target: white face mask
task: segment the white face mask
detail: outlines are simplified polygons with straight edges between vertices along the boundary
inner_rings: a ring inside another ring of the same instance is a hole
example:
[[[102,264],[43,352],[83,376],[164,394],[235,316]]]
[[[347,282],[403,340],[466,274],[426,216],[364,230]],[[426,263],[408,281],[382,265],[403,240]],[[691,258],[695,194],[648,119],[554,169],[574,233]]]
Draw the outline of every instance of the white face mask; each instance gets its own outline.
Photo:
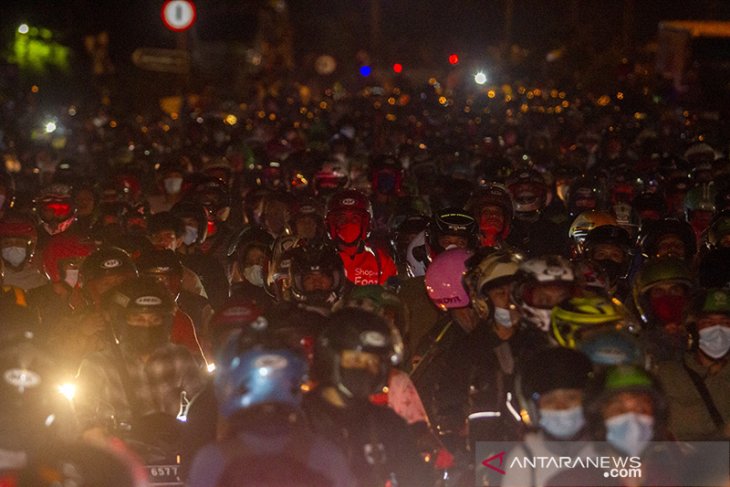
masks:
[[[654,417],[647,415],[630,412],[610,418],[604,422],[606,430],[606,439],[609,443],[622,452],[634,456],[640,454],[651,440],[653,436],[654,422]]]
[[[27,255],[27,249],[24,247],[7,247],[2,249],[2,258],[9,264],[13,267],[17,267],[21,266],[26,259]]]
[[[165,191],[169,194],[176,194],[180,192],[183,181],[183,178],[177,177],[171,177],[163,180],[164,188],[165,186]]]
[[[244,276],[248,282],[255,286],[260,287],[264,287],[263,268],[261,265],[252,265],[244,268]]]
[[[497,324],[503,327],[507,328],[511,328],[513,324],[512,322],[511,313],[509,309],[505,308],[495,307],[494,318]]]
[[[66,269],[64,277],[64,282],[66,282],[71,288],[75,288],[78,282],[79,276],[79,269]]]
[[[190,226],[185,226],[185,233],[183,239],[184,244],[189,246],[196,242],[198,238],[198,232],[197,228]]]
[[[699,347],[705,354],[714,359],[719,359],[725,356],[730,348],[730,328],[720,325],[715,325],[699,331]]]
[[[585,419],[582,406],[579,405],[565,410],[540,409],[540,418],[539,423],[542,428],[553,437],[560,439],[567,439],[576,435],[585,425]]]

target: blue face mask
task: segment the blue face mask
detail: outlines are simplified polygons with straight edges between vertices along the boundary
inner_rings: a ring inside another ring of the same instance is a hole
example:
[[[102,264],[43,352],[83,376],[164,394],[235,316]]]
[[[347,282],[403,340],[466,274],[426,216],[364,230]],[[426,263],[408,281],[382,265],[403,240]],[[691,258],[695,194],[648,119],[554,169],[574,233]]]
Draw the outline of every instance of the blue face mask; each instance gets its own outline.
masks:
[[[550,435],[559,439],[567,439],[575,436],[585,425],[585,419],[582,406],[578,406],[571,408],[562,410],[544,409],[539,410],[540,417],[539,424],[542,429]]]
[[[507,328],[511,328],[513,324],[512,323],[511,314],[509,309],[505,308],[495,307],[494,316],[496,323],[503,327]]]
[[[198,238],[198,232],[197,228],[190,226],[185,226],[185,233],[183,239],[184,244],[189,246],[196,242]]]
[[[639,455],[644,449],[653,437],[654,423],[654,417],[647,415],[630,412],[607,419],[604,423],[606,430],[606,440],[617,449],[622,452],[634,456]]]

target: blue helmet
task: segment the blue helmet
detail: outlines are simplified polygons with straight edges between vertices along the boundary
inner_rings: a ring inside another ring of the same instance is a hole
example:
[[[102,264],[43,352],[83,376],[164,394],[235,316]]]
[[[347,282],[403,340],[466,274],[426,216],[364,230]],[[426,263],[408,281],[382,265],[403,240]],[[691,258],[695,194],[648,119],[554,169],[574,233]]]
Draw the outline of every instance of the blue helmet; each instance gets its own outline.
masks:
[[[602,366],[623,365],[636,365],[643,366],[645,361],[644,353],[638,340],[633,336],[625,331],[619,330],[605,330],[589,337],[582,341],[577,345],[577,349],[582,352],[590,358],[594,365]]]
[[[308,366],[305,358],[298,353],[281,346],[256,345],[250,349],[241,350],[239,340],[234,336],[220,353],[219,360],[220,368],[216,371],[215,384],[215,391],[219,404],[219,411],[222,416],[229,418],[242,411],[255,406],[267,404],[289,406],[296,409],[301,405],[302,395],[302,384],[307,380]]]

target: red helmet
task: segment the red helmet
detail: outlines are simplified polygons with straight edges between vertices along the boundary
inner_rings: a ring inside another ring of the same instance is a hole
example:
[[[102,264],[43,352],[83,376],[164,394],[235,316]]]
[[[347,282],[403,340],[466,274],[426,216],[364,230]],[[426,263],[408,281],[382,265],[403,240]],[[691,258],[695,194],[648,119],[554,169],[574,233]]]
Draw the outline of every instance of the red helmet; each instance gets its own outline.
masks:
[[[327,210],[325,219],[330,238],[335,241],[342,241],[342,237],[338,235],[338,226],[336,223],[337,216],[351,212],[360,215],[362,218],[359,234],[359,240],[364,240],[368,235],[373,214],[372,210],[372,206],[366,195],[359,191],[354,189],[348,189],[339,192],[332,196],[327,206]],[[346,243],[352,243],[351,241]]]
[[[81,236],[69,234],[63,234],[52,237],[43,251],[43,267],[46,274],[52,282],[60,282],[63,278],[60,267],[61,261],[68,259],[80,258],[84,258],[91,254],[95,249],[94,243],[84,240]]]
[[[257,319],[262,313],[256,302],[249,298],[241,297],[228,300],[212,317],[209,324],[209,328],[213,341],[219,344],[227,337],[229,333],[238,329],[242,329]]]

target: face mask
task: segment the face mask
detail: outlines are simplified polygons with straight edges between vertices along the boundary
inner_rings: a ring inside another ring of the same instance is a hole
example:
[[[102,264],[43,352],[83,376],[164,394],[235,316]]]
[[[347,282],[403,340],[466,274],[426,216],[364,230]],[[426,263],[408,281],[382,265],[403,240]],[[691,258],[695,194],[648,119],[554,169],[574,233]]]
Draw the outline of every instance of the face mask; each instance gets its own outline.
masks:
[[[71,288],[75,288],[78,282],[79,274],[79,269],[66,269],[64,276],[64,280]]]
[[[551,323],[551,309],[542,309],[533,307],[529,310],[527,320],[535,326],[542,331],[547,333],[550,329]]]
[[[510,310],[506,308],[495,307],[494,317],[496,322],[501,326],[508,328],[512,328],[512,322]]]
[[[659,321],[664,324],[679,323],[682,321],[687,301],[687,298],[683,296],[663,296],[651,299],[651,307],[654,314]]]
[[[26,259],[27,253],[27,249],[24,247],[8,247],[2,249],[2,258],[7,262],[13,267],[18,267],[23,264]]]
[[[175,177],[170,177],[172,178],[167,178],[163,180],[165,191],[169,194],[176,194],[180,192],[183,181],[183,178]]]
[[[540,416],[539,425],[550,435],[559,439],[567,439],[576,435],[585,425],[585,420],[582,406],[575,406],[575,407],[563,410],[540,409]]]
[[[714,359],[719,359],[726,355],[730,347],[730,328],[720,325],[716,325],[700,330],[699,333],[699,347],[705,354]]]
[[[253,285],[259,287],[264,287],[263,268],[261,265],[252,265],[244,268],[244,276],[247,281]]]
[[[183,239],[184,244],[189,246],[196,242],[198,238],[198,232],[197,228],[190,226],[185,226],[185,233]]]
[[[123,348],[132,355],[148,355],[158,348],[169,342],[169,332],[167,326],[151,326],[149,327],[124,325],[120,339]]]
[[[608,278],[610,283],[615,283],[622,275],[622,265],[610,259],[602,260],[595,261],[599,264],[606,274]]]
[[[342,225],[337,228],[337,236],[340,241],[345,244],[354,244],[360,239],[361,231],[360,225],[356,223],[347,223]]]
[[[605,421],[606,435],[606,439],[609,443],[622,452],[626,453],[633,456],[640,454],[653,437],[654,419],[652,416],[630,412],[613,417]]]
[[[354,399],[366,400],[372,394],[377,393],[381,382],[378,377],[372,374],[366,370],[357,368],[353,369],[349,369],[341,368],[340,373],[340,390],[347,396]]]

